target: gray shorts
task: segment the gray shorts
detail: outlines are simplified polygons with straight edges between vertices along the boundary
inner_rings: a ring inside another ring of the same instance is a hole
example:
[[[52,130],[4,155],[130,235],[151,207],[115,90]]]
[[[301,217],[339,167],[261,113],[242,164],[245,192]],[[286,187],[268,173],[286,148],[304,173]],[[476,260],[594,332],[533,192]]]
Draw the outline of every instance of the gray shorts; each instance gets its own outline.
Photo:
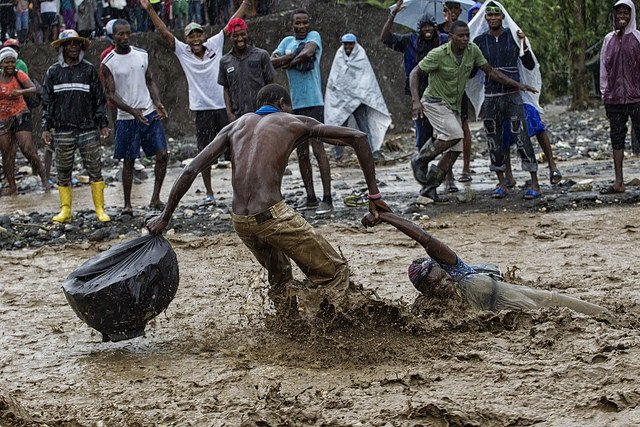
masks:
[[[462,139],[464,135],[462,127],[462,122],[459,114],[451,109],[444,100],[439,100],[435,101],[424,96],[422,99],[423,110],[429,121],[433,127],[436,138],[443,141],[461,140],[447,151],[461,152],[463,148]]]

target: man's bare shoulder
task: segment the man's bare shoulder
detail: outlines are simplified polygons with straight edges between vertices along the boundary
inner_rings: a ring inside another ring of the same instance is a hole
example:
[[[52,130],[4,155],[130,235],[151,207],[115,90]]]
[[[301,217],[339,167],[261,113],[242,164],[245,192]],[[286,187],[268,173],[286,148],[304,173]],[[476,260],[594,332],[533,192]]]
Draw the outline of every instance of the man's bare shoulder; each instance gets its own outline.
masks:
[[[231,124],[229,131],[233,132],[236,131],[253,129],[254,131],[283,132],[299,132],[310,131],[313,126],[321,123],[308,117],[296,115],[284,112],[279,112],[266,115],[260,115],[253,113],[246,114]]]

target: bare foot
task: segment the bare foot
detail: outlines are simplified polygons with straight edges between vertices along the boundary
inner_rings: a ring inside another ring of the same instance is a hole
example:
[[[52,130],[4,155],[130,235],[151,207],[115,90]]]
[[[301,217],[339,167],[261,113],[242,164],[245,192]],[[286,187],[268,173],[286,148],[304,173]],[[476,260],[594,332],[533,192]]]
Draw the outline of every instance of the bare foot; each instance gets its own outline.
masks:
[[[0,193],[0,195],[5,196],[13,196],[17,195],[17,187],[9,187],[9,188],[1,190]]]
[[[160,200],[155,200],[157,201],[153,201],[148,205],[149,209],[154,210],[162,211],[165,207],[165,203]]]
[[[600,194],[610,194],[623,193],[625,192],[625,188],[624,184],[618,184],[614,183],[614,184],[603,188],[600,190]]]

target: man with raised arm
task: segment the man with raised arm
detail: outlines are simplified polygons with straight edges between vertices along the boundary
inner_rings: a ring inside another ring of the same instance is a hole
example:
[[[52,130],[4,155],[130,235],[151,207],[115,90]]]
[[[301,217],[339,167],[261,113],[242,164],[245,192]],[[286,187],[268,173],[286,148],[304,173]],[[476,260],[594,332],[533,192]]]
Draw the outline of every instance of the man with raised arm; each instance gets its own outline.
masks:
[[[184,29],[186,43],[179,41],[169,30],[166,25],[158,15],[148,0],[140,0],[140,4],[147,12],[157,31],[161,34],[169,48],[174,52],[187,78],[189,97],[189,109],[195,113],[196,134],[198,150],[202,151],[214,138],[219,131],[229,123],[225,106],[224,91],[218,80],[220,61],[223,55],[223,49],[225,38],[228,34],[228,25],[215,35],[205,39],[204,29],[199,23],[191,22]],[[216,204],[211,184],[211,167],[202,170],[202,178],[207,193],[203,203],[211,205]],[[231,19],[243,16],[249,1],[244,0]]]
[[[362,168],[369,193],[369,209],[375,219],[379,211],[390,211],[382,198],[376,183],[374,162],[365,133],[349,128],[324,125],[312,118],[291,114],[291,102],[288,92],[279,85],[269,84],[258,93],[258,111],[246,114],[222,130],[216,137],[183,171],[172,188],[167,205],[162,214],[149,221],[147,227],[151,233],[159,233],[167,226],[177,205],[200,171],[207,167],[227,148],[231,154],[233,198],[232,203],[234,227],[239,236],[263,267],[267,268],[270,287],[269,295],[278,310],[286,309],[287,293],[291,294],[292,273],[290,259],[294,261],[310,281],[309,287],[295,291],[300,309],[310,318],[316,313],[325,300],[339,311],[347,311],[349,295],[349,272],[346,260],[295,211],[284,202],[281,190],[282,177],[290,155],[300,144],[306,144],[308,138],[316,138],[333,145],[352,146]]]

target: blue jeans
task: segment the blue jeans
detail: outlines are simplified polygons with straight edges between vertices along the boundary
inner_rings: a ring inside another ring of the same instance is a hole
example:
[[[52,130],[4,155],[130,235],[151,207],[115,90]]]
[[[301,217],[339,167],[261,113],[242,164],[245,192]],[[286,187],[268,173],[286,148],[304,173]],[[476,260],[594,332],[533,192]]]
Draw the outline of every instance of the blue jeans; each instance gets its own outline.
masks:
[[[21,12],[16,12],[16,20],[15,27],[16,31],[27,30],[28,30],[29,26],[29,14],[28,9],[27,11]]]
[[[526,117],[520,92],[493,97],[486,97],[482,107],[483,117],[491,163],[490,171],[505,171],[505,149],[502,139],[502,127],[504,119],[509,122],[510,140],[516,144],[518,153],[522,162],[522,170],[532,172],[537,171],[538,167],[531,141],[529,137]]]
[[[200,0],[189,0],[188,9],[188,18],[190,22],[196,22],[200,24],[202,23],[201,3]]]

